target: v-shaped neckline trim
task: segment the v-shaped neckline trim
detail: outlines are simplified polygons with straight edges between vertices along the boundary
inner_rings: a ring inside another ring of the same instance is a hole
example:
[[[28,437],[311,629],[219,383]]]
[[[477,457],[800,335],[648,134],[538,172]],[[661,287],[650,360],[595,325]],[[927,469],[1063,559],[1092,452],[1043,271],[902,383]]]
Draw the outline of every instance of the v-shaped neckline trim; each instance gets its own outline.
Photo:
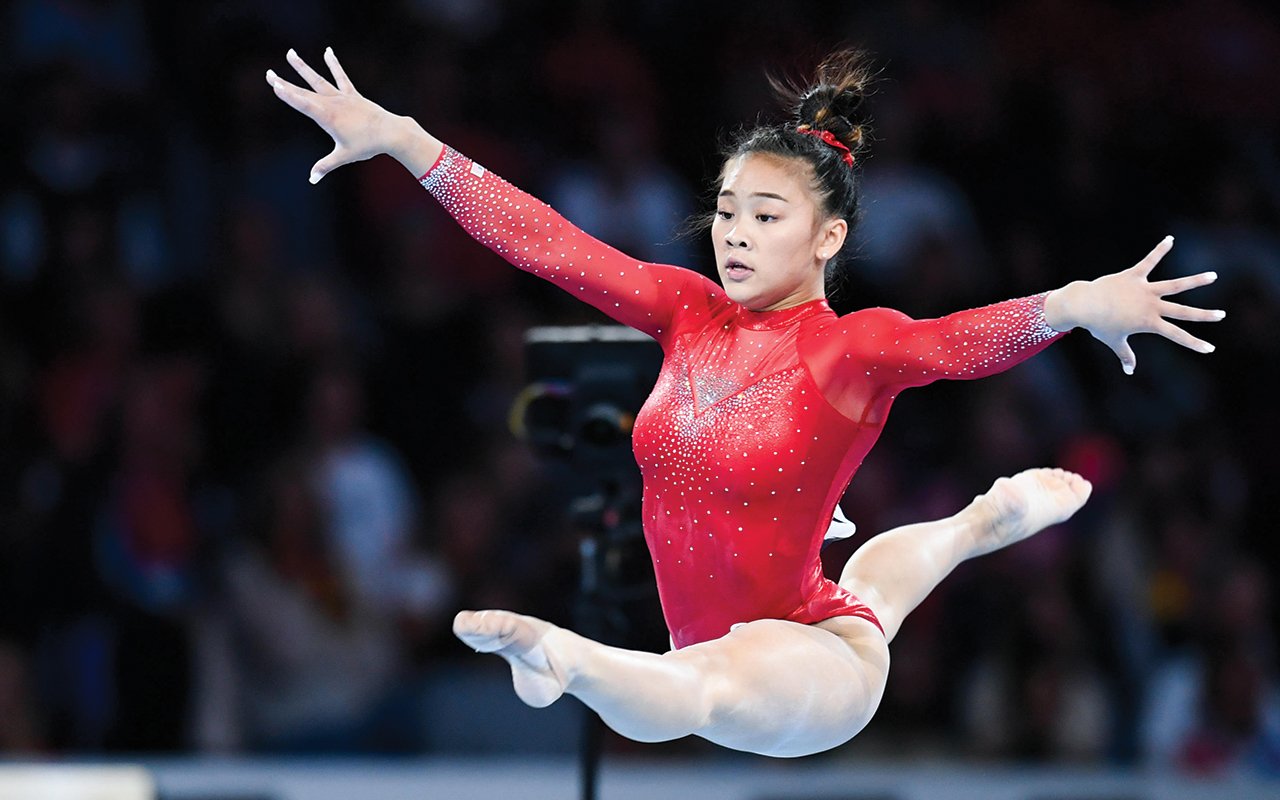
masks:
[[[695,377],[691,366],[687,368],[686,378],[693,401],[693,410],[694,418],[702,417],[706,412],[719,405],[741,395],[752,388],[779,375],[799,369],[803,369],[802,365],[798,363],[776,369],[749,384],[743,385],[721,396],[704,406],[701,405]]]

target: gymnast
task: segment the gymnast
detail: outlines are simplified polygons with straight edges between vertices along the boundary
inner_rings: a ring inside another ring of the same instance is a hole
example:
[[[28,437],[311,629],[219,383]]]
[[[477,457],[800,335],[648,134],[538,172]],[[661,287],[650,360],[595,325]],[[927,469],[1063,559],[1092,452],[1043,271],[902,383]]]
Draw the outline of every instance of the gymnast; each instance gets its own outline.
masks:
[[[899,528],[871,538],[851,556],[837,583],[823,577],[819,552],[844,489],[878,436],[899,392],[940,379],[973,379],[1000,372],[1029,357],[1074,328],[1083,328],[1113,350],[1127,374],[1136,366],[1129,336],[1150,331],[1203,354],[1214,348],[1168,320],[1219,321],[1225,314],[1163,299],[1215,281],[1213,273],[1153,282],[1148,275],[1173,245],[1168,237],[1132,268],[1032,296],[924,321],[878,307],[838,317],[825,301],[825,274],[839,259],[858,211],[860,157],[868,134],[859,113],[869,77],[864,58],[851,51],[834,53],[819,67],[812,85],[793,94],[789,121],[747,129],[736,138],[723,161],[711,234],[720,285],[690,270],[634,260],[585,234],[551,209],[430,135],[411,118],[394,115],[358,93],[330,48],[323,54],[332,78],[323,77],[290,49],[286,58],[310,89],[265,73],[277,96],[326,130],[336,146],[312,168],[312,184],[337,167],[385,153],[397,158],[472,236],[518,267],[553,283],[661,343],[665,358],[657,383],[634,424],[633,447],[643,479],[643,526],[673,647],[662,655],[607,646],[538,619],[498,610],[457,613],[454,633],[477,651],[497,653],[510,663],[516,694],[530,706],[546,706],[566,692],[579,698],[620,734],[641,741],[663,741],[694,734],[730,748],[785,758],[840,746],[867,725],[883,695],[890,660],[888,647],[906,616],[962,561],[1006,546],[1072,516],[1092,491],[1087,479],[1062,469],[1033,469],[1000,480],[951,518]]]

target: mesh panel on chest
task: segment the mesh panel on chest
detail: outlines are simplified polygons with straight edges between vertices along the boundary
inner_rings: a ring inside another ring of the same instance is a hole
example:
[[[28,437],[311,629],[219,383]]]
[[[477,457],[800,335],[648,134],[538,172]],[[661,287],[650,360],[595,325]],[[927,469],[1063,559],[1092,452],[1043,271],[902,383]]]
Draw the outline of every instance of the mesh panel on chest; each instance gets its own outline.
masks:
[[[689,356],[689,378],[695,401],[696,409],[699,413],[727,398],[738,394],[776,373],[796,367],[799,363],[796,347],[797,330],[793,328],[781,330],[749,330],[731,324],[692,344]]]

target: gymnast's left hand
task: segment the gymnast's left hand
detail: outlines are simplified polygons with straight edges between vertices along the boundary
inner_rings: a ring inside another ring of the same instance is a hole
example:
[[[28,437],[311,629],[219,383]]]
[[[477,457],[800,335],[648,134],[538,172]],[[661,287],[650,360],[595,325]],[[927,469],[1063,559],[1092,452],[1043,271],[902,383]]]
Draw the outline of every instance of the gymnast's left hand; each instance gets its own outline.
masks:
[[[1161,241],[1147,256],[1131,268],[1089,281],[1077,281],[1050,293],[1045,300],[1045,319],[1054,330],[1064,331],[1079,327],[1084,328],[1116,354],[1125,373],[1132,374],[1136,366],[1136,357],[1128,341],[1129,336],[1138,333],[1155,333],[1183,346],[1201,353],[1213,353],[1213,345],[1189,333],[1169,320],[1215,322],[1225,318],[1225,311],[1203,309],[1168,301],[1164,297],[1213,283],[1218,278],[1214,272],[1155,282],[1149,280],[1149,274],[1174,244],[1171,236]]]

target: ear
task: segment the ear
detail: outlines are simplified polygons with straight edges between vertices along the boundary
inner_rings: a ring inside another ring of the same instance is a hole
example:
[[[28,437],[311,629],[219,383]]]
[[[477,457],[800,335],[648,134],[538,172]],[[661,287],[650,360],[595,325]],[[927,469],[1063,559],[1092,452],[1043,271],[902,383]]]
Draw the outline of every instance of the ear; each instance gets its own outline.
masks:
[[[821,223],[816,239],[816,252],[823,261],[828,260],[841,250],[848,232],[848,222],[841,218],[832,218]]]

